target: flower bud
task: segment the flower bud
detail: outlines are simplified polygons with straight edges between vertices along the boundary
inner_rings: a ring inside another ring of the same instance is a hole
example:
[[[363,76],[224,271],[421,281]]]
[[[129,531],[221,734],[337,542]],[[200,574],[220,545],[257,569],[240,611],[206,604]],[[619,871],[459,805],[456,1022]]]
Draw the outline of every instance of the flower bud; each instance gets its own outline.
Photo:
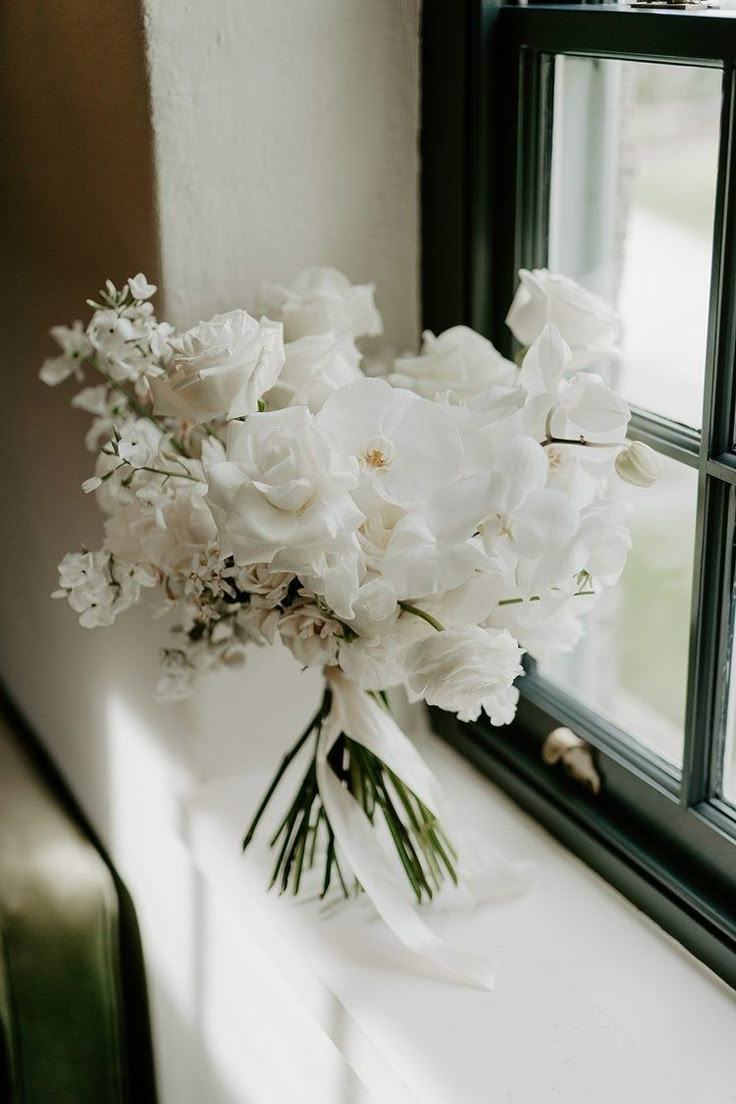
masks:
[[[639,487],[648,487],[654,484],[661,475],[661,468],[654,450],[642,442],[635,441],[620,451],[615,458],[615,468],[617,473],[622,480]]]

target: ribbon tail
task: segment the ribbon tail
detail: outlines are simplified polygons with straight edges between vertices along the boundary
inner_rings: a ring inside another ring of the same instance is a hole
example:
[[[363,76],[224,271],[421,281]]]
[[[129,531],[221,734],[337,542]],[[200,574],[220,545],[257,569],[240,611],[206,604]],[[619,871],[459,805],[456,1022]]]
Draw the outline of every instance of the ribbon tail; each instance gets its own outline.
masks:
[[[317,751],[316,766],[317,782],[325,811],[339,845],[352,868],[354,874],[372,901],[378,913],[403,944],[420,956],[428,959],[448,970],[458,978],[479,988],[493,990],[495,978],[493,969],[483,957],[447,943],[430,928],[415,906],[406,900],[406,888],[396,875],[385,852],[376,837],[375,831],[363,809],[337,778],[328,763],[327,754],[342,730],[331,718],[323,727]]]

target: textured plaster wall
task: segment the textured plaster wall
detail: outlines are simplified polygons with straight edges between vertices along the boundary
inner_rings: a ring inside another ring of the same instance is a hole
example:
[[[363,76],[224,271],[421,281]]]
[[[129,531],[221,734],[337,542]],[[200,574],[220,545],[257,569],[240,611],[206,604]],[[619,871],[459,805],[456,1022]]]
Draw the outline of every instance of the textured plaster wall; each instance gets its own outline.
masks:
[[[378,305],[385,319],[385,344],[402,350],[415,344],[418,336],[418,0],[221,0],[205,5],[177,0],[148,0],[146,12],[166,307],[180,325],[251,301],[261,279],[287,280],[306,264],[333,264],[355,281],[376,281]],[[203,772],[209,775],[249,764],[249,742],[287,740],[311,707],[320,680],[311,673],[302,676],[290,658],[270,651],[254,655],[241,681],[227,677],[210,681],[193,704],[196,729],[209,735],[194,746]]]
[[[37,380],[38,365],[53,350],[46,335],[49,325],[82,315],[84,301],[107,276],[120,280],[142,268],[163,284],[165,306],[179,325],[249,301],[261,278],[287,279],[306,263],[333,263],[355,280],[376,280],[388,345],[402,349],[417,339],[417,110],[418,0],[166,0],[58,3],[32,0],[0,6],[0,323],[0,506],[4,523],[0,545],[0,678],[53,753],[132,890],[143,929],[164,1104],[231,1104],[291,1098],[277,1052],[270,1056],[276,1023],[288,1021],[295,1066],[309,1080],[315,1099],[343,1104],[344,1071],[331,1043],[318,1038],[254,951],[238,962],[211,932],[224,926],[193,870],[185,838],[185,798],[199,779],[246,768],[292,738],[319,686],[283,653],[260,653],[239,678],[219,677],[189,704],[166,709],[153,703],[157,649],[166,628],[133,611],[108,630],[83,631],[66,605],[49,601],[57,562],[68,548],[99,544],[100,516],[78,488],[92,467],[81,443],[86,419],[66,406],[70,392],[48,391]],[[242,1003],[252,990],[261,1032],[223,1044],[222,1016],[253,1015]],[[232,996],[212,997],[212,980],[232,961]],[[267,1010],[268,993],[279,994],[279,1012]]]

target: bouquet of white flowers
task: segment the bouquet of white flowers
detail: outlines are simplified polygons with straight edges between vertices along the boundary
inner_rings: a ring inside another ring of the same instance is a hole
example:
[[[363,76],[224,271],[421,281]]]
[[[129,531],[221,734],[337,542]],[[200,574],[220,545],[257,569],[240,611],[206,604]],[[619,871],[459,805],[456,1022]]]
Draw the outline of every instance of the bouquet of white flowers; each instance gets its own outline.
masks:
[[[45,362],[40,377],[50,385],[91,370],[97,381],[77,393],[71,403],[94,416],[86,441],[96,456],[95,473],[82,487],[95,493],[105,517],[102,548],[65,555],[55,597],[66,597],[84,627],[107,625],[154,587],[161,607],[179,612],[171,646],[162,652],[161,696],[186,696],[200,672],[241,664],[246,644],[283,641],[302,665],[324,668],[327,686],[321,707],[282,764],[245,837],[246,847],[288,764],[313,737],[301,783],[271,843],[277,849],[272,884],[298,893],[303,871],[320,857],[322,893],[359,882],[392,926],[402,929],[389,854],[375,837],[386,836],[419,904],[456,876],[456,854],[440,823],[438,783],[388,712],[387,689],[403,684],[412,696],[472,720],[484,711],[492,725],[508,724],[515,715],[522,655],[547,656],[576,644],[585,610],[621,573],[630,542],[621,503],[607,493],[613,475],[646,486],[658,475],[650,449],[623,440],[630,413],[626,403],[587,367],[615,344],[618,322],[610,308],[563,277],[526,270],[506,321],[523,347],[517,364],[503,358],[489,341],[464,326],[425,336],[419,355],[401,357],[384,379],[364,376],[355,339],[382,331],[371,286],[354,286],[335,270],[311,267],[287,286],[263,285],[255,317],[238,308],[180,333],[156,319],[150,299],[156,290],[142,274],[101,292],[89,323],[52,329],[62,354]],[[404,933],[415,949],[423,937]]]

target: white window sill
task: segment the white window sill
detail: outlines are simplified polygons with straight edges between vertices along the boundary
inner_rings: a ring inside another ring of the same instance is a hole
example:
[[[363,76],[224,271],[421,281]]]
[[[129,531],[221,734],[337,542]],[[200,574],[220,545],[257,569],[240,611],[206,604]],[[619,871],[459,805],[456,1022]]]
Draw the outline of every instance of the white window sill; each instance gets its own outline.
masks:
[[[226,899],[243,924],[243,939],[256,940],[279,968],[373,1096],[383,1104],[475,1104],[480,1101],[520,1104],[621,1104],[687,1104],[706,1097],[720,1104],[736,1101],[732,1054],[736,1028],[736,1007],[731,990],[559,844],[447,746],[425,734],[421,748],[443,779],[450,801],[463,810],[463,818],[505,856],[537,863],[531,888],[526,896],[435,919],[436,927],[454,941],[482,952],[497,965],[497,991],[488,994],[459,985],[407,952],[365,906],[354,902],[325,918],[316,902],[299,903],[264,892],[272,868],[263,830],[245,858],[239,852],[243,830],[276,764],[270,757],[248,773],[201,787],[191,805],[190,841],[198,868],[220,897]]]

